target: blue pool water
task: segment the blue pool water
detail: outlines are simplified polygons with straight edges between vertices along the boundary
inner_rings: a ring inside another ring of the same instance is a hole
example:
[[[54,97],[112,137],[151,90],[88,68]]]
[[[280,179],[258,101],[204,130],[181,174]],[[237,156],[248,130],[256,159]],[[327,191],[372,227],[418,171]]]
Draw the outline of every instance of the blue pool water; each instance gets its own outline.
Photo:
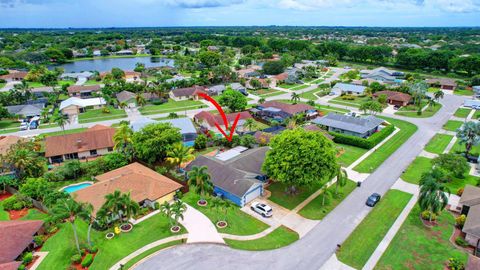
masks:
[[[183,142],[184,146],[191,147],[195,146],[194,145],[194,141],[189,141],[187,142]]]
[[[74,192],[87,187],[93,185],[89,183],[83,183],[81,184],[80,184],[72,186],[67,187],[63,189],[65,192],[70,193]]]

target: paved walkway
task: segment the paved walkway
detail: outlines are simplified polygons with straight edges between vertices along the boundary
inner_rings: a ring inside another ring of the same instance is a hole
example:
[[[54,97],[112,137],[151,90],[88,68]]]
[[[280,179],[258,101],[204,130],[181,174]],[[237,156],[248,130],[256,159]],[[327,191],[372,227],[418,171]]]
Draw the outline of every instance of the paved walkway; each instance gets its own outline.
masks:
[[[225,244],[224,240],[217,231],[215,225],[202,213],[196,209],[187,204],[187,209],[184,214],[184,219],[179,222],[185,227],[188,232],[188,236],[187,243],[210,243]]]
[[[449,153],[451,149],[452,149],[455,144],[457,140],[457,138],[455,135],[445,149],[443,153]]]
[[[37,251],[33,253],[34,258],[36,256],[38,256],[39,257],[31,267],[29,267],[29,270],[36,270],[38,267],[48,254],[50,252],[47,252]]]
[[[335,253],[325,262],[325,264],[319,269],[322,270],[355,270],[355,268],[353,268],[345,264],[338,260]]]
[[[423,150],[419,155],[420,156],[432,159],[437,157],[438,155],[434,153],[431,153],[427,151]]]

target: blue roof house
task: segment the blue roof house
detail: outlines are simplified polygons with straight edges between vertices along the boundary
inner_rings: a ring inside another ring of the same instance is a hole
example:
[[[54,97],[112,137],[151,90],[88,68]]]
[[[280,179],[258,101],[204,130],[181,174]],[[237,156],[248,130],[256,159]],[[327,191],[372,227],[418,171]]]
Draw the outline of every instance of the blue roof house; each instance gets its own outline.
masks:
[[[197,136],[197,131],[191,120],[188,118],[181,118],[169,119],[158,121],[145,117],[141,118],[141,119],[131,122],[130,126],[131,126],[132,130],[136,132],[140,130],[146,126],[150,124],[159,123],[170,123],[174,127],[179,128],[181,133],[184,144],[188,146],[193,146],[193,143]]]

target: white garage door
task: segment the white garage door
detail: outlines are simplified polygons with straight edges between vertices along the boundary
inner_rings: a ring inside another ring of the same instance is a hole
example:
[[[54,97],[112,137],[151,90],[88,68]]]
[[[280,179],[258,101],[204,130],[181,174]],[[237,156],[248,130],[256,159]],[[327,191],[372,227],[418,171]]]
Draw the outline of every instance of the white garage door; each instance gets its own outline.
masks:
[[[260,185],[257,186],[251,190],[249,192],[245,197],[245,204],[249,203],[251,201],[261,195],[262,186]]]

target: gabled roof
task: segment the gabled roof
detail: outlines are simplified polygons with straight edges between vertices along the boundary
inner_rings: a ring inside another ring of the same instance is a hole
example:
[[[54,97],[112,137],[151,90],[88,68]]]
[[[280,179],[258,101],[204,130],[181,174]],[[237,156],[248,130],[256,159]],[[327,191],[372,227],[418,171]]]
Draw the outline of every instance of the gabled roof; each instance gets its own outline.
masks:
[[[245,87],[239,83],[233,83],[229,86],[234,90],[245,90]]]
[[[7,106],[5,107],[11,115],[12,114],[18,115],[29,116],[40,115],[45,104],[43,103],[39,103],[35,104],[27,104],[19,105]]]
[[[452,86],[456,87],[457,86],[457,82],[456,84],[455,80],[446,78],[433,78],[435,79],[430,79],[426,80],[427,84],[437,84],[441,85]]]
[[[260,182],[254,178],[257,175],[262,175],[261,168],[265,158],[266,152],[270,149],[267,147],[262,147],[248,150],[233,158],[226,161],[222,161],[214,157],[200,156],[189,164],[186,168],[189,172],[193,166],[207,166],[209,175],[210,174],[212,183],[216,186],[241,198],[254,185]]]
[[[296,104],[289,104],[276,101],[268,101],[264,103],[257,106],[267,108],[269,107],[276,108],[289,114],[294,115],[300,113],[302,113],[309,110],[314,110],[316,109],[311,106],[306,104],[300,104],[302,103]]]
[[[216,85],[208,88],[209,92],[222,93],[226,89],[225,85],[221,84],[222,85]]]
[[[103,98],[99,97],[95,98],[83,99],[76,97],[72,97],[68,99],[61,102],[60,106],[60,110],[62,110],[67,107],[72,106],[84,107],[93,106],[105,105],[107,103],[106,102]]]
[[[130,100],[135,99],[136,95],[133,93],[129,91],[124,90],[116,94],[116,97],[117,99],[120,103],[125,102]]]
[[[139,119],[131,122],[130,125],[133,131],[137,132],[144,128],[146,126],[150,124],[161,123],[168,123],[172,125],[174,127],[180,129],[180,133],[183,134],[188,134],[197,133],[197,131],[195,127],[190,119],[185,117],[181,118],[169,119],[157,121],[146,117],[143,117]]]
[[[475,204],[477,205],[470,206],[470,208],[468,212],[468,215],[465,221],[462,231],[466,233],[471,234],[477,237],[480,237],[480,204]]]
[[[375,93],[374,96],[377,97],[381,95],[386,95],[388,99],[388,100],[405,102],[409,102],[411,99],[412,98],[411,95],[405,93],[394,91],[387,90],[383,91],[380,91]]]
[[[326,116],[314,119],[312,122],[319,125],[331,127],[357,133],[362,134],[375,128],[382,124],[385,120],[373,116],[361,117],[357,117],[340,114],[335,113],[331,113]]]
[[[25,221],[17,220],[12,221],[0,221],[0,237],[1,241],[0,250],[0,262],[1,264],[13,262],[28,246],[33,241],[33,237],[43,225],[43,221],[37,220]]]
[[[202,121],[206,121],[209,125],[210,126],[215,126],[215,122],[216,122],[220,125],[224,125],[224,122],[222,117],[218,114],[212,114],[211,112],[205,111],[201,111],[203,112],[198,113],[193,117],[196,119]],[[226,114],[227,122],[231,123],[235,120],[238,114],[240,115],[240,116],[239,120],[243,120],[251,118],[253,118],[248,111],[242,111],[242,112]]]
[[[100,85],[72,85],[67,88],[67,90],[69,94],[87,92],[95,92],[100,91],[101,87]]]
[[[72,194],[74,199],[81,202],[87,202],[92,204],[95,214],[105,202],[105,196],[112,193],[117,190],[123,193],[130,193],[131,199],[137,202],[141,202],[147,199],[153,201],[161,198],[181,188],[183,186],[169,178],[154,171],[147,167],[136,162],[117,169],[95,177],[99,181],[88,187],[77,191]]]
[[[0,76],[0,79],[23,79],[27,76],[28,72],[23,71],[11,70],[10,69],[9,74],[3,75]]]
[[[99,125],[95,125],[86,131],[78,133],[54,136],[50,136],[45,139],[45,156],[48,157],[57,156],[67,154],[107,148],[114,146],[113,137],[116,130],[115,128]]]
[[[335,89],[340,89],[341,91],[352,92],[361,94],[365,92],[366,87],[362,85],[358,85],[342,83],[338,83],[332,88]]]
[[[463,205],[470,206],[480,204],[480,188],[470,185],[466,185],[463,192],[461,197],[459,203]]]
[[[0,270],[18,270],[19,266],[23,263],[19,261],[11,261],[13,262],[4,263],[0,263]]]
[[[197,95],[200,93],[205,93],[205,87],[203,86],[196,86],[196,85],[191,87],[185,88],[180,88],[172,90],[172,94],[176,97],[191,96]]]

